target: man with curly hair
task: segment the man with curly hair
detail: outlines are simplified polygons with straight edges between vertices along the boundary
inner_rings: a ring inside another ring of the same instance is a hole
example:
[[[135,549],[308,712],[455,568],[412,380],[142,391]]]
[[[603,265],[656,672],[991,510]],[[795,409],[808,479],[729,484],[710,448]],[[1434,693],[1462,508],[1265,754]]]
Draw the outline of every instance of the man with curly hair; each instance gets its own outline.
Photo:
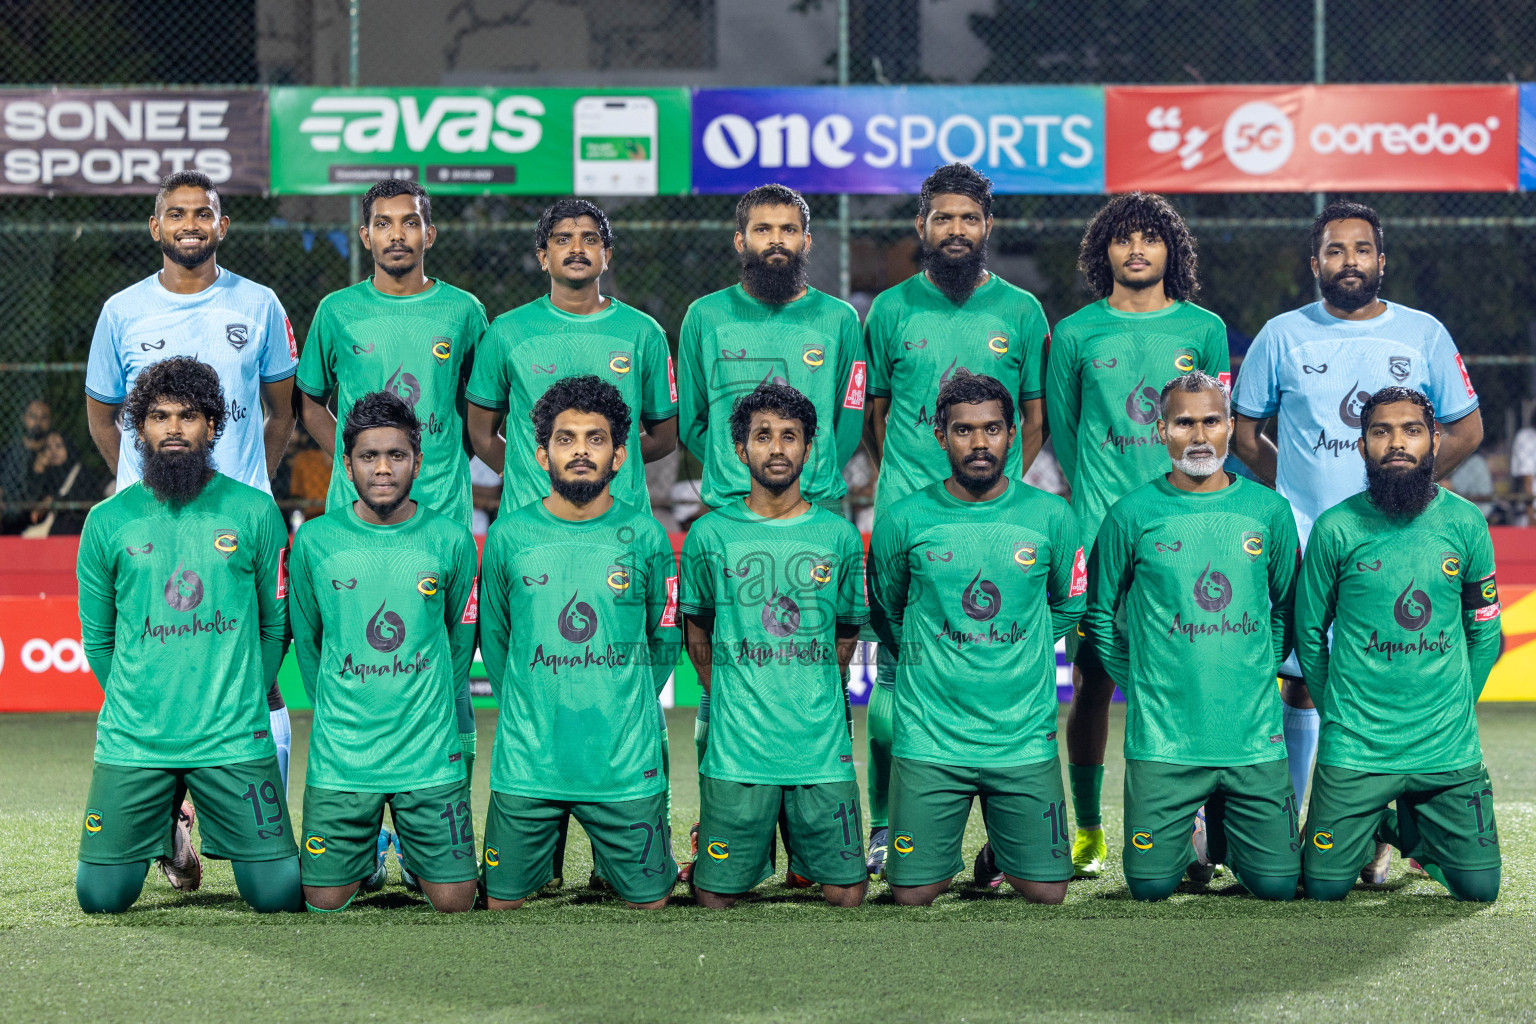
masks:
[[[227,424],[227,403],[214,368],[189,357],[175,357],[142,369],[123,406],[143,468],[142,477],[90,511],[82,534],[78,568],[82,644],[106,698],[98,721],[95,761],[82,831],[76,884],[78,903],[87,913],[121,913],[138,899],[151,860],[169,858],[185,793],[198,802],[204,855],[230,860],[241,896],[258,912],[302,910],[298,857],[265,701],[287,647],[286,527],[271,496],[215,470],[213,451]],[[196,889],[202,876],[195,852],[179,874],[178,889]]]
[[[1010,447],[1005,474],[1020,480],[1042,446],[1044,416],[1042,379],[1049,328],[1041,305],[1032,294],[1005,281],[985,267],[991,226],[991,181],[970,166],[956,162],[933,171],[922,185],[916,222],[922,271],[876,297],[865,325],[870,354],[870,406],[866,421],[866,442],[880,471],[874,509],[877,524],[898,500],[947,476],[950,465],[932,436],[935,404],[940,388],[962,370],[985,373],[1002,381],[1014,398],[1019,414],[1018,442]],[[883,871],[888,849],[887,797],[890,771],[892,689],[896,672],[896,652],[883,644],[877,654],[877,686],[870,695],[868,717],[870,826],[868,873],[874,878]]]
[[[676,662],[680,641],[677,617],[678,574],[670,541],[649,511],[615,498],[610,487],[627,462],[632,413],[615,386],[593,374],[558,381],[537,400],[531,413],[538,463],[549,483],[546,498],[505,513],[492,526],[486,539],[481,600],[481,651],[500,712],[490,778],[491,800],[484,835],[485,890],[491,910],[515,909],[552,879],[564,821],[574,816],[592,840],[595,874],[634,908],[657,909],[664,906],[679,874],[671,850],[665,729],[658,721],[658,697]]]
[[[1069,484],[1086,545],[1091,547],[1108,509],[1126,494],[1166,472],[1166,455],[1157,431],[1159,392],[1169,380],[1197,369],[1228,383],[1230,366],[1225,328],[1219,317],[1192,302],[1199,291],[1196,244],[1181,216],[1163,196],[1137,192],[1113,197],[1092,219],[1081,242],[1078,264],[1096,301],[1056,324],[1046,374],[1046,406],[1056,456]],[[1067,655],[1074,662],[1073,697],[1067,724],[1068,773],[1077,826],[1073,844],[1073,866],[1078,877],[1097,877],[1104,869],[1107,850],[1100,806],[1109,711],[1114,685],[1092,645],[1075,629],[1067,634]]]

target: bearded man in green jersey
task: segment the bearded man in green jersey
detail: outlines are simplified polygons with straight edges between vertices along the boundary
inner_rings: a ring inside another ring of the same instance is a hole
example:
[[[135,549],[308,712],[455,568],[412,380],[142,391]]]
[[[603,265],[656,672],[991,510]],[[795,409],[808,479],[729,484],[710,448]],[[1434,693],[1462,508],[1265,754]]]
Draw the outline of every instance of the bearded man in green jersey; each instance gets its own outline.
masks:
[[[498,517],[487,538],[483,567],[481,651],[500,710],[491,777],[491,804],[485,831],[484,880],[490,909],[514,909],[550,880],[562,819],[575,817],[592,842],[595,872],[633,908],[663,908],[679,874],[671,849],[664,729],[658,721],[658,697],[675,664],[681,639],[677,625],[678,572],[669,539],[647,511],[614,498],[610,486],[627,462],[631,412],[616,387],[595,375],[560,380],[539,399],[532,412],[538,460],[550,483],[548,496]]]
[[[1161,196],[1139,192],[1114,197],[1091,220],[1081,243],[1078,265],[1097,301],[1057,323],[1053,333],[1045,379],[1046,407],[1054,449],[1069,486],[1085,544],[1091,548],[1108,508],[1130,491],[1167,473],[1166,453],[1156,427],[1159,391],[1170,379],[1197,369],[1226,383],[1230,369],[1225,329],[1218,316],[1192,303],[1199,290],[1196,244],[1180,214]],[[1102,826],[1101,793],[1110,704],[1115,686],[1093,647],[1075,629],[1067,635],[1067,656],[1074,664],[1074,692],[1067,723],[1068,772],[1077,825],[1072,861],[1077,877],[1097,877],[1104,869],[1107,847]]]
[[[814,403],[790,386],[768,382],[738,401],[729,422],[736,452],[751,481],[747,495],[701,518],[688,533],[683,550],[683,595],[688,651],[712,706],[709,742],[700,765],[699,855],[691,879],[701,906],[728,908],[771,875],[776,824],[782,830],[791,874],[821,885],[826,902],[841,907],[859,906],[868,888],[844,682],[862,624],[866,621],[862,539],[849,521],[803,498],[799,480],[811,459],[819,422]]]
[[[304,802],[302,867],[305,901],[313,912],[344,910],[360,889],[382,885],[382,854],[375,850],[385,806],[389,805],[402,865],[438,911],[457,912],[473,908],[477,876],[469,781],[474,755],[473,715],[468,678],[475,640],[477,551],[469,529],[410,497],[422,469],[421,424],[405,401],[387,390],[363,395],[350,407],[342,431],[344,465],[357,499],[305,524],[294,541],[292,626],[301,676],[314,708]]]
[[[873,623],[884,644],[902,645],[896,677],[891,784],[891,844],[885,872],[897,904],[926,906],[945,890],[962,867],[961,843],[973,798],[979,797],[989,840],[975,860],[975,882],[986,887],[998,872],[1030,902],[1061,903],[1072,875],[1065,800],[1058,757],[1054,644],[1083,616],[1086,568],[1075,517],[1065,500],[1022,483],[1003,472],[1017,432],[1012,391],[994,377],[959,372],[939,390],[933,432],[951,466],[949,477],[902,498],[875,527],[869,558]]]
[[[1423,392],[1388,386],[1365,401],[1360,416],[1367,489],[1324,512],[1313,525],[1296,589],[1297,652],[1306,684],[1320,712],[1321,730],[1305,829],[1303,863],[1307,894],[1314,899],[1342,900],[1373,855],[1376,841],[1393,844],[1460,900],[1494,901],[1501,882],[1501,861],[1489,773],[1483,762],[1474,707],[1500,651],[1500,606],[1490,532],[1477,507],[1433,482],[1441,439],[1432,405]]]
[[[534,457],[538,447],[529,412],[556,380],[591,374],[613,385],[633,412],[628,436],[619,440],[629,455],[612,484],[613,497],[645,512],[651,509],[643,465],[671,454],[677,442],[677,384],[665,332],[651,316],[601,291],[601,279],[613,264],[614,236],[605,212],[585,199],[565,198],[543,211],[536,228],[535,251],[541,267],[551,277],[549,294],[497,317],[480,348],[467,388],[469,436],[480,459],[504,473],[500,509],[504,513],[545,497],[549,491],[548,476]]]
[[[258,912],[302,910],[298,858],[265,700],[287,648],[287,531],[271,496],[215,471],[211,453],[226,423],[227,405],[215,370],[191,357],[175,357],[143,369],[123,405],[143,462],[142,478],[92,509],[83,528],[78,566],[80,615],[84,650],[106,696],[97,726],[95,761],[82,829],[75,890],[85,912],[123,912],[139,897],[150,861],[171,855],[171,834],[184,795],[190,793],[198,807],[205,856],[230,860],[241,897]]]
[[[878,522],[897,500],[949,475],[949,463],[931,435],[937,391],[960,370],[986,373],[1002,381],[1016,400],[1019,420],[1017,443],[1010,447],[1005,474],[1020,480],[1041,447],[1044,419],[1042,378],[1050,331],[1038,299],[985,269],[991,224],[991,181],[973,168],[957,162],[935,170],[922,185],[915,226],[920,238],[922,271],[877,296],[869,312],[865,331],[870,357],[869,409],[866,420],[866,442],[880,472],[874,514]],[[870,695],[868,720],[870,824],[869,874],[878,876],[888,855],[887,799],[890,767],[891,693],[895,676],[895,650],[879,647],[877,687]]]
[[[1133,898],[1159,901],[1171,894],[1187,873],[1199,885],[1209,880],[1215,863],[1226,863],[1248,891],[1266,899],[1291,900],[1300,875],[1297,801],[1290,787],[1275,672],[1289,649],[1298,539],[1290,504],[1271,490],[1223,471],[1232,425],[1229,391],[1220,381],[1195,370],[1170,381],[1160,392],[1158,430],[1172,464],[1166,475],[1136,489],[1110,508],[1089,561],[1089,596],[1083,629],[1127,700],[1124,871]]]
[[[471,523],[472,497],[468,458],[464,450],[461,388],[487,324],[483,306],[474,296],[426,274],[424,261],[437,236],[427,190],[412,180],[386,179],[372,186],[363,197],[359,238],[374,260],[374,274],[364,281],[326,296],[317,308],[300,360],[297,379],[305,428],[334,462],[326,508],[330,511],[351,506],[358,499],[337,442],[338,416],[344,421],[353,403],[364,395],[383,389],[407,401],[422,425],[422,472],[413,490],[414,500],[468,527]],[[336,416],[327,406],[334,392]]]

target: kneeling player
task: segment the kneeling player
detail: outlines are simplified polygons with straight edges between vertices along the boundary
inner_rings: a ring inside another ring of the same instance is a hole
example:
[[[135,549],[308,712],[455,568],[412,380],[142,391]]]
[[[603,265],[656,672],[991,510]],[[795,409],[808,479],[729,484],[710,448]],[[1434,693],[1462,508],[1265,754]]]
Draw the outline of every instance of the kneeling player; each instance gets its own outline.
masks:
[[[936,398],[934,435],[949,460],[950,476],[898,501],[875,529],[870,556],[873,623],[884,644],[901,644],[895,691],[888,882],[898,904],[929,905],[963,867],[961,845],[973,798],[979,797],[990,842],[976,860],[977,883],[987,885],[997,870],[1030,902],[1061,903],[1073,872],[1056,736],[1055,642],[1082,617],[1087,576],[1075,517],[1065,500],[1008,478],[1004,471],[1016,431],[1013,397],[996,378],[957,371]]]
[[[701,906],[727,908],[771,875],[775,825],[782,830],[792,873],[821,884],[824,898],[834,906],[858,907],[867,892],[860,809],[846,709],[844,676],[868,613],[862,598],[863,552],[859,534],[848,521],[802,498],[799,482],[818,429],[816,407],[798,391],[784,384],[764,384],[738,402],[729,421],[737,456],[750,472],[750,493],[700,519],[688,533],[683,552],[683,599],[689,655],[711,700],[709,740],[700,769],[700,851],[691,879]]]
[[[261,912],[302,910],[297,856],[265,699],[287,648],[287,614],[282,564],[288,536],[280,513],[269,495],[215,471],[212,450],[226,424],[227,407],[214,369],[188,356],[155,363],[140,373],[123,406],[143,462],[142,478],[91,510],[83,530],[78,567],[82,637],[92,670],[105,690],[77,870],[77,898],[85,912],[121,912],[138,898],[151,859],[170,855],[172,829],[185,793],[197,801],[205,856],[230,860],[241,897]]]
[[[537,460],[550,479],[550,495],[504,514],[492,525],[485,545],[481,650],[500,712],[491,776],[491,803],[485,831],[485,885],[490,909],[514,909],[553,878],[553,855],[567,814],[582,824],[592,842],[595,873],[634,908],[663,908],[677,879],[667,815],[667,776],[656,701],[676,661],[680,640],[676,622],[677,565],[667,536],[648,512],[612,498],[609,487],[627,458],[632,415],[617,389],[594,375],[569,377],[550,387],[532,408]]]
[[[1161,900],[1172,893],[1186,873],[1204,883],[1214,863],[1226,863],[1249,892],[1268,899],[1291,900],[1300,874],[1297,810],[1289,780],[1275,672],[1288,647],[1298,540],[1290,505],[1274,492],[1223,471],[1232,424],[1227,388],[1197,370],[1169,382],[1160,392],[1158,429],[1172,462],[1170,473],[1132,491],[1112,507],[1092,551],[1086,631],[1108,670],[1127,695],[1124,870],[1131,893],[1136,899]],[[1203,833],[1197,811],[1205,807]]]
[[[467,528],[409,497],[421,466],[421,425],[407,403],[391,392],[373,392],[354,402],[342,427],[343,462],[358,498],[304,525],[295,540],[293,560],[293,630],[301,675],[314,707],[304,801],[303,898],[314,912],[344,909],[380,864],[376,849],[385,803],[389,804],[405,866],[437,911],[454,912],[472,909],[478,873],[470,808],[469,757],[461,737],[473,732],[468,676],[474,649],[476,547]]]
[[[1367,489],[1322,514],[1312,530],[1296,592],[1297,651],[1306,683],[1321,714],[1321,736],[1306,824],[1303,862],[1307,894],[1315,899],[1342,900],[1374,852],[1374,840],[1393,844],[1462,900],[1493,901],[1499,893],[1501,862],[1489,774],[1483,762],[1474,707],[1499,652],[1500,608],[1490,534],[1478,508],[1433,482],[1440,439],[1430,401],[1417,390],[1389,386],[1367,399],[1360,416]]]

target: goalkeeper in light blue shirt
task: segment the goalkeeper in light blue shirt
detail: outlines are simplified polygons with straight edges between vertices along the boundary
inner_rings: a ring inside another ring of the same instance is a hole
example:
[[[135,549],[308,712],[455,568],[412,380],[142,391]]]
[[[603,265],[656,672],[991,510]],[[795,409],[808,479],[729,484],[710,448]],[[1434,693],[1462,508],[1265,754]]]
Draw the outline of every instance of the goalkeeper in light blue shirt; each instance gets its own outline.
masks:
[[[1427,395],[1436,410],[1442,437],[1434,472],[1439,479],[1448,475],[1480,445],[1484,433],[1476,393],[1457,348],[1443,325],[1430,314],[1378,298],[1386,264],[1380,220],[1374,210],[1360,203],[1333,201],[1317,216],[1311,231],[1311,266],[1323,299],[1269,320],[1260,331],[1241,366],[1232,396],[1235,452],[1262,482],[1271,484],[1291,502],[1303,546],[1318,515],[1365,488],[1364,465],[1357,452],[1361,406],[1370,395],[1387,386],[1411,387]],[[1285,734],[1292,780],[1299,806],[1317,747],[1318,717],[1293,654],[1280,668]],[[1386,860],[1380,850],[1368,871],[1385,879]],[[1274,442],[1261,433],[1270,418],[1277,418]]]

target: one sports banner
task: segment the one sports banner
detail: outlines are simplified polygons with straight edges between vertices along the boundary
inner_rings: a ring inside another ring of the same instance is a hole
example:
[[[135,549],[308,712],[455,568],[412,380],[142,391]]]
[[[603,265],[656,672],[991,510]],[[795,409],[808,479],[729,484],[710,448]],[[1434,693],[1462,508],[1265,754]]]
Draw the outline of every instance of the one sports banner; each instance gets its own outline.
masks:
[[[697,90],[693,102],[693,190],[702,193],[739,193],[773,180],[807,193],[915,194],[934,167],[957,161],[975,166],[992,178],[996,192],[1017,194],[1098,193],[1104,190],[1103,89],[1095,86],[858,86]]]
[[[268,176],[266,92],[258,90],[187,90],[159,89],[0,89],[0,194],[142,194],[153,191],[164,176],[184,169],[205,173],[225,193],[264,194]]]
[[[1107,87],[1105,93],[1107,190],[1117,192],[1139,189],[1170,192],[1425,191],[1513,191],[1517,186],[1517,86],[1511,85],[1326,85],[1291,87],[1253,86]]]
[[[1536,191],[1536,85],[1524,84],[1519,87],[1519,182],[1521,190]]]
[[[420,180],[435,194],[533,194],[634,195],[683,194],[689,190],[689,95],[687,89],[512,89],[275,87],[271,90],[272,192],[279,194],[357,194],[385,176]]]

